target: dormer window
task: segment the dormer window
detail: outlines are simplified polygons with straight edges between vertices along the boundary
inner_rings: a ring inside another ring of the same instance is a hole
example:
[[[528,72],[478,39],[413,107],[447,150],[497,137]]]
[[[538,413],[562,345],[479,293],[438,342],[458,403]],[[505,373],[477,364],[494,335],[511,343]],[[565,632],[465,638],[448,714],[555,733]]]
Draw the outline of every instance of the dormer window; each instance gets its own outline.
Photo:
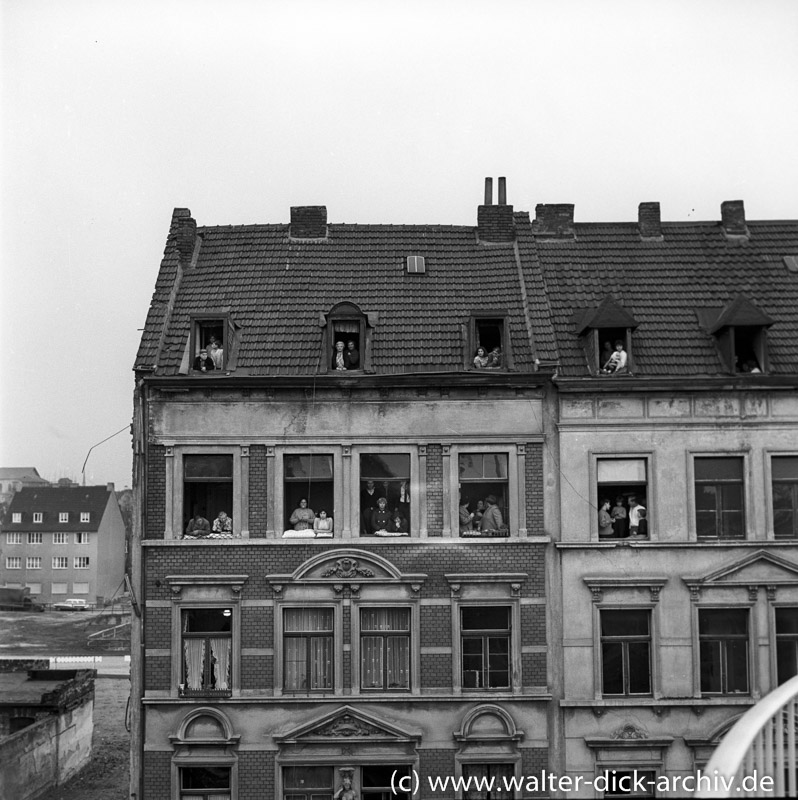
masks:
[[[230,369],[232,348],[234,341],[234,325],[227,315],[210,315],[196,315],[192,317],[188,357],[184,363],[182,372],[194,374],[205,374],[212,372]]]
[[[67,512],[60,512],[59,515],[59,523],[68,523],[69,521],[69,513]]]
[[[762,311],[743,295],[738,295],[722,309],[701,309],[697,313],[702,326],[713,336],[725,369],[731,373],[748,374],[759,374],[767,371],[767,328],[773,324],[774,320]]]
[[[43,522],[43,512],[34,512],[33,515],[33,523],[38,524]]]
[[[337,373],[368,370],[370,363],[370,348],[371,330],[376,320],[376,315],[363,313],[354,303],[338,303],[328,314],[320,316],[320,325],[323,329],[322,344],[322,370]]]
[[[633,368],[632,335],[638,324],[631,314],[619,304],[608,294],[598,306],[580,310],[575,313],[573,318],[576,332],[582,342],[591,374],[599,376],[615,377],[631,373]]]
[[[16,512],[12,514],[12,522],[15,523],[21,523],[22,521],[22,515],[20,512]]]
[[[511,355],[509,345],[509,338],[507,330],[507,313],[503,311],[472,314],[470,324],[468,350],[466,357],[466,366],[470,369],[504,369],[510,366]]]

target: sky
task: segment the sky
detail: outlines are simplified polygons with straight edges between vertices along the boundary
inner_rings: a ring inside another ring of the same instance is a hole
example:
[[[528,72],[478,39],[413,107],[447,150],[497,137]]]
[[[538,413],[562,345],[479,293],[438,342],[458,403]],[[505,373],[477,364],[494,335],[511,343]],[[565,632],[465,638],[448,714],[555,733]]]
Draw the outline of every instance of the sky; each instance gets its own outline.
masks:
[[[291,205],[327,205],[329,222],[475,225],[486,176],[507,176],[507,202],[533,214],[537,203],[574,203],[576,221],[635,221],[639,202],[660,201],[663,220],[718,220],[723,200],[743,199],[748,219],[798,219],[798,4],[793,0],[492,0],[380,0],[0,0],[0,314],[3,366],[0,376],[0,467],[36,466],[43,478],[83,480],[88,484],[131,485],[132,368],[174,207],[188,207],[199,225],[288,223]]]

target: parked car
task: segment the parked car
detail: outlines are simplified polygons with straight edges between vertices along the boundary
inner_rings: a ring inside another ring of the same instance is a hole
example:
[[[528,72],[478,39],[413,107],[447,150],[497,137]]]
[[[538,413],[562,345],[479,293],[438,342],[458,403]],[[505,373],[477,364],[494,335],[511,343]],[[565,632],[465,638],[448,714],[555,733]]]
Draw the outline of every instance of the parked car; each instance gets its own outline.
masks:
[[[84,599],[71,598],[64,601],[58,602],[52,605],[53,610],[76,611],[85,611],[89,607]]]

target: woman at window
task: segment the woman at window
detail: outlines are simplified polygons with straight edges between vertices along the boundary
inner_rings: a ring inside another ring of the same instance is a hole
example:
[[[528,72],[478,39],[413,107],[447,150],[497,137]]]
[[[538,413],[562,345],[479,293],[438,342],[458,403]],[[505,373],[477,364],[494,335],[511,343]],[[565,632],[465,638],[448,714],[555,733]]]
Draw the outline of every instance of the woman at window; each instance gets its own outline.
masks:
[[[220,511],[216,519],[214,520],[212,528],[213,533],[232,533],[232,519],[227,515],[225,511]]]
[[[604,538],[612,537],[614,533],[612,518],[610,514],[610,500],[607,498],[602,501],[599,512],[599,517],[598,521],[599,527],[599,537]]]
[[[326,510],[321,510],[313,522],[313,529],[317,537],[331,537],[333,534],[333,518],[327,516]]]
[[[346,359],[344,351],[345,346],[343,340],[338,340],[335,344],[335,350],[332,358],[331,369],[341,371],[347,370],[346,363]]]
[[[475,368],[479,369],[486,368],[489,360],[485,348],[480,346],[477,349],[473,363]]]
[[[306,498],[301,498],[298,507],[291,514],[289,521],[293,526],[294,530],[306,530],[312,527],[316,516],[312,509],[308,508],[308,503]]]

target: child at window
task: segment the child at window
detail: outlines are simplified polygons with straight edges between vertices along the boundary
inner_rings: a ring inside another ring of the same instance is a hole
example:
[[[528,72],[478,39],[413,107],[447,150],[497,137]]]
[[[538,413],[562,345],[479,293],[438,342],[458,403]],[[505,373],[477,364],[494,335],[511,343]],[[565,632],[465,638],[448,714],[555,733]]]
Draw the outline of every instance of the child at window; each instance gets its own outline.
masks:
[[[627,512],[624,504],[624,497],[618,496],[610,514],[612,520],[615,538],[625,538],[628,534],[628,527]]]
[[[646,508],[640,507],[637,531],[637,535],[643,537],[648,537],[648,528],[647,513]]]
[[[622,340],[616,340],[615,345],[615,350],[604,365],[602,372],[606,374],[617,374],[626,371],[628,356],[624,348],[624,344]]]

